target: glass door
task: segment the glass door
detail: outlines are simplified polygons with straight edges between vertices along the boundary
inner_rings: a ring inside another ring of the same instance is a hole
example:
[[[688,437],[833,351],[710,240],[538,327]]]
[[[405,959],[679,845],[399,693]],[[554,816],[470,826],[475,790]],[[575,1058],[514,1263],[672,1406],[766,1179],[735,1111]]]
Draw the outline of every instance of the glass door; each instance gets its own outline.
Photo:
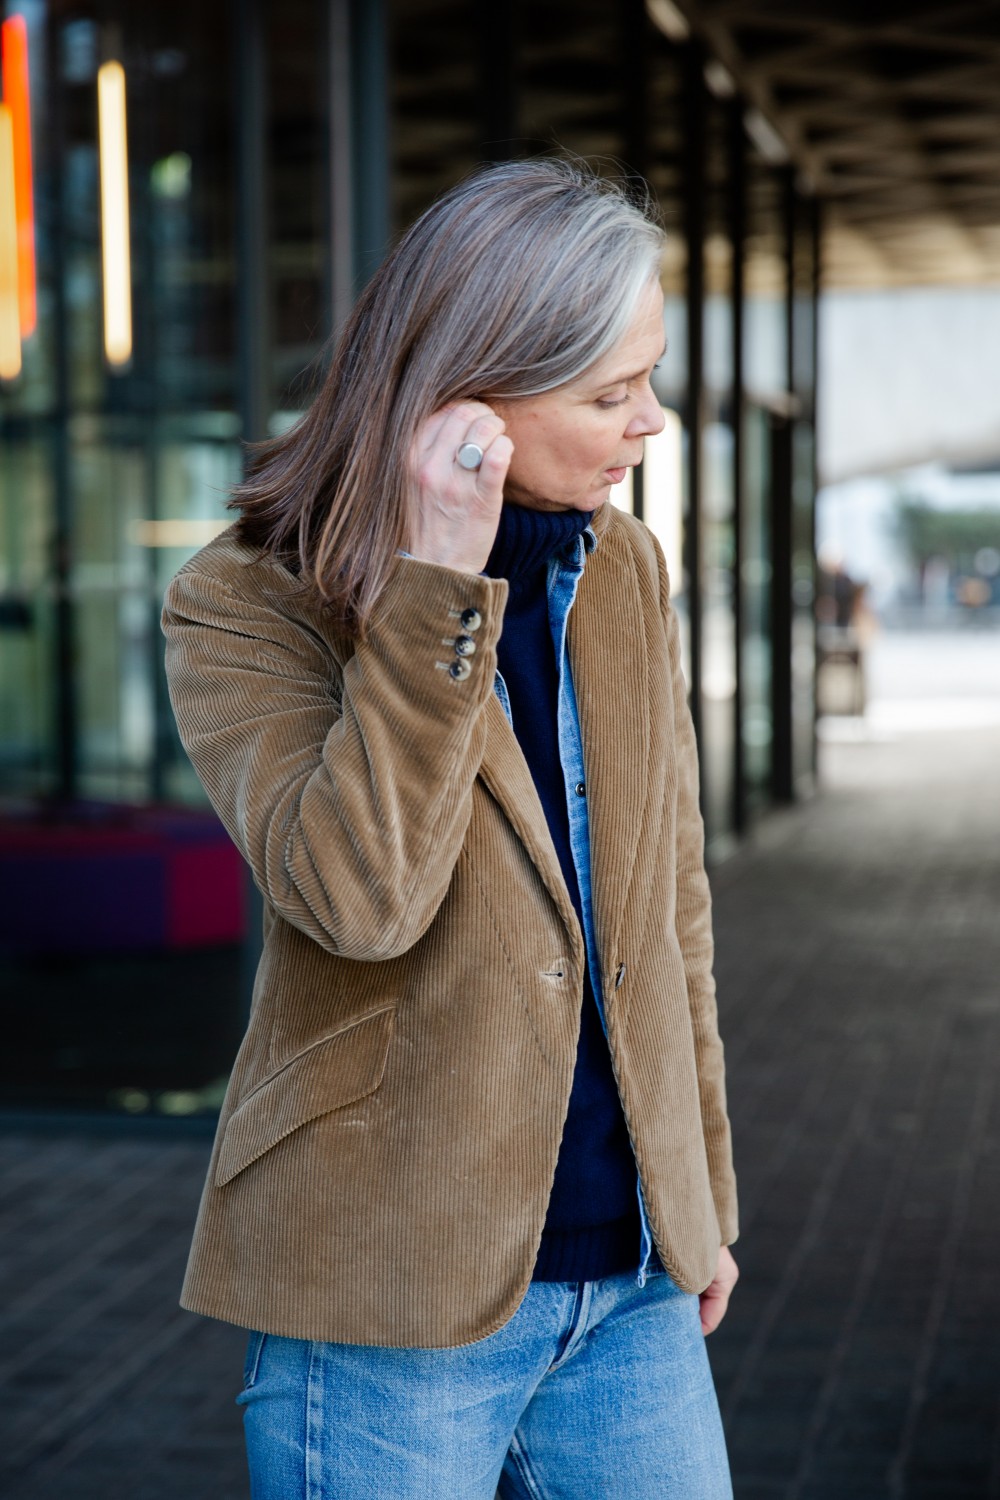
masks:
[[[747,812],[751,816],[770,802],[773,761],[771,586],[772,582],[770,504],[771,474],[771,413],[753,402],[747,402],[744,413],[742,550],[740,587],[742,619],[741,702],[740,726],[743,754],[744,790]]]

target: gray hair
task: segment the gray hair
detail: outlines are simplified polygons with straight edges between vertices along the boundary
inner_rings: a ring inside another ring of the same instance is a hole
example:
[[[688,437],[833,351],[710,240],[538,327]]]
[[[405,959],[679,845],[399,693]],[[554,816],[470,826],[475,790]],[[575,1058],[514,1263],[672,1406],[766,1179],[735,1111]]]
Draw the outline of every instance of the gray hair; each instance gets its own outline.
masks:
[[[508,398],[537,394],[574,380],[609,351],[627,331],[643,293],[658,271],[665,236],[652,216],[648,198],[639,206],[620,183],[603,180],[579,162],[543,159],[503,164],[480,171],[445,194],[408,230],[393,257],[397,273],[385,290],[406,301],[412,267],[419,266],[419,306],[412,306],[414,378],[448,401],[455,394]]]
[[[295,553],[301,574],[355,632],[361,635],[399,549],[405,546],[416,493],[408,459],[419,425],[434,411],[458,399],[518,399],[550,390],[577,378],[618,343],[628,329],[646,289],[658,273],[664,238],[648,198],[598,176],[579,161],[535,159],[485,168],[445,193],[411,226],[369,283],[343,330],[318,399],[295,428],[264,448],[255,474],[235,493],[243,539],[279,556]]]

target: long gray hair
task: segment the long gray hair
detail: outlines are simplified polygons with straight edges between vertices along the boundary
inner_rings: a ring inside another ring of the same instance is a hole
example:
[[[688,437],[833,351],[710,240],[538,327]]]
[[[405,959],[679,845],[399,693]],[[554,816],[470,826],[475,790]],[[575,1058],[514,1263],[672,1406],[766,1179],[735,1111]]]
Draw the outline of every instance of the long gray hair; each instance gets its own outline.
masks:
[[[235,491],[230,504],[241,511],[241,539],[297,567],[305,586],[315,589],[350,630],[361,636],[399,550],[406,546],[415,494],[408,458],[419,426],[432,412],[460,399],[517,399],[553,389],[577,378],[622,339],[651,280],[657,276],[664,240],[649,198],[597,176],[579,161],[535,159],[485,168],[444,194],[412,225],[369,283],[344,327],[317,399],[294,428],[260,447],[253,474]]]

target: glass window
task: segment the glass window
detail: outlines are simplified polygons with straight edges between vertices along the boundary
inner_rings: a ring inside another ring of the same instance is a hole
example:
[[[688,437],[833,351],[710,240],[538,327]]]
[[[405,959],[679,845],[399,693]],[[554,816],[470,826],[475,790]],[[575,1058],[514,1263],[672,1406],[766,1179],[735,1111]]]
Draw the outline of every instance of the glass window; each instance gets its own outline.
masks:
[[[489,157],[481,147],[482,97],[477,70],[487,17],[461,0],[388,0],[390,61],[391,212],[394,231],[399,234],[439,195]]]
[[[772,594],[772,488],[779,466],[775,462],[775,421],[784,421],[787,410],[787,303],[782,176],[748,142],[746,148],[746,233],[744,251],[744,353],[745,393],[743,434],[740,603],[742,631],[741,656],[741,727],[745,807],[750,815],[766,806],[771,799],[774,753]]]
[[[667,235],[662,268],[666,354],[653,381],[667,420],[663,434],[647,442],[642,474],[642,515],[662,545],[669,570],[672,601],[679,620],[684,673],[690,685],[690,582],[683,565],[683,541],[687,522],[688,364],[687,296],[688,256],[683,189],[682,65],[683,51],[656,30],[649,35],[648,84],[648,176]]]
[[[816,326],[816,206],[812,199],[797,197],[794,206],[792,329],[792,365],[796,401],[792,435],[792,765],[796,785],[807,786],[814,778],[816,763],[815,700],[816,643],[815,588],[815,395],[814,386]]]
[[[624,157],[623,111],[620,90],[624,38],[620,8],[597,0],[534,0],[519,31],[518,109],[517,134],[522,149],[543,154],[567,148],[613,171]]]
[[[735,817],[736,652],[733,316],[733,250],[731,224],[732,191],[729,144],[730,110],[726,103],[711,96],[707,97],[703,337],[701,575],[702,796],[707,838],[712,840],[732,833]]]
[[[328,170],[326,92],[328,75],[324,11],[314,0],[282,0],[281,6],[265,6],[265,45],[267,60],[268,245],[271,388],[270,431],[283,431],[309,403],[315,375],[314,363],[325,346],[330,329]]]
[[[745,808],[750,815],[766,806],[770,798],[773,759],[772,652],[771,597],[772,579],[771,514],[771,415],[756,403],[748,402],[744,409],[740,600],[742,624],[741,657],[741,725]]]
[[[21,369],[0,382],[0,795],[0,859],[12,897],[5,914],[3,979],[19,1012],[18,1041],[5,1051],[2,1087],[6,1102],[177,1114],[212,1113],[242,1028],[243,867],[180,749],[167,699],[159,618],[164,585],[182,563],[229,522],[226,497],[241,469],[241,375],[237,351],[238,246],[234,124],[249,128],[235,104],[232,12],[186,0],[143,4],[38,1],[4,9],[27,17],[38,320],[22,329]],[[321,10],[303,3],[285,11],[270,48],[274,129],[271,139],[277,187],[273,208],[274,404],[322,338],[320,99],[317,58],[325,55]]]
[[[745,241],[744,352],[745,381],[748,398],[764,405],[776,397],[782,401],[787,391],[787,332],[785,252],[783,207],[784,187],[780,171],[763,159],[754,148],[748,147],[746,162],[746,237]]]
[[[5,717],[3,759],[11,790],[132,801],[201,798],[176,742],[162,684],[159,609],[164,580],[186,556],[227,523],[224,495],[239,466],[236,408],[230,37],[227,15],[184,1],[121,10],[117,16],[88,4],[30,7],[29,35],[38,289],[38,325],[24,340],[22,373],[0,391],[6,469],[17,480],[0,495],[4,587],[15,599],[31,595],[28,611],[15,612],[18,641],[12,665],[3,668],[11,694],[26,704],[10,731]],[[111,128],[98,107],[98,74],[108,62],[121,66],[127,151],[128,267],[105,282],[101,254],[116,238],[102,166]],[[104,312],[119,300],[131,319],[131,347],[113,360],[105,347]]]

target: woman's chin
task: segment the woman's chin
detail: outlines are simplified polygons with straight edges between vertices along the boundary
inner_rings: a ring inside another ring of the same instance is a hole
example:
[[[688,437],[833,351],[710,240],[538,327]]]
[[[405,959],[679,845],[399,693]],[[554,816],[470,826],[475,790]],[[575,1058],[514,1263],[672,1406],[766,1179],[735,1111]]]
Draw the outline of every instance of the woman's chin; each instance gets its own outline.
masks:
[[[552,498],[533,495],[522,492],[505,493],[505,502],[527,509],[546,512],[569,512],[573,511],[590,512],[599,507],[607,499],[611,486],[605,485],[600,489],[588,494],[569,497]]]

